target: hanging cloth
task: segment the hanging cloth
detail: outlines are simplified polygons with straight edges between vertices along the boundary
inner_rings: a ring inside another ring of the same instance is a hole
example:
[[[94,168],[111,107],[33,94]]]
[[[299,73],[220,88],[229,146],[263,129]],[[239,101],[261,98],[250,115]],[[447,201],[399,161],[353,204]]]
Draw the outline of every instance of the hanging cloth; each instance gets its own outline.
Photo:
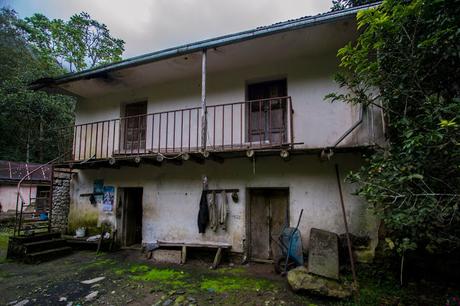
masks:
[[[205,233],[206,228],[209,222],[209,213],[207,197],[207,192],[203,189],[200,201],[198,216],[198,225],[199,233]]]
[[[219,224],[220,224],[222,229],[225,230],[226,230],[228,210],[227,194],[225,190],[221,192],[221,202],[219,214]]]
[[[216,195],[215,191],[211,191],[211,196],[209,200],[209,205],[210,223],[210,227],[214,232],[217,231],[218,223],[218,212],[216,200]]]

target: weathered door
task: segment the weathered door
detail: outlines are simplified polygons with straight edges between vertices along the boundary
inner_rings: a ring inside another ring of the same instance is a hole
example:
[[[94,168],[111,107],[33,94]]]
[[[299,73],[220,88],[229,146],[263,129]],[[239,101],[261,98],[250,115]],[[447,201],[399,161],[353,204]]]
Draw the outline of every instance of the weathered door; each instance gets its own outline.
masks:
[[[124,245],[129,246],[134,244],[138,244],[142,242],[142,202],[143,188],[124,188],[124,199],[123,203],[124,207],[123,212],[123,219]]]
[[[146,122],[147,102],[139,102],[125,105],[125,116],[121,123],[124,130],[124,148],[127,153],[133,152],[134,153],[141,149],[145,149],[146,141]]]
[[[248,100],[254,102],[249,102],[249,115],[247,124],[248,126],[248,137],[250,142],[264,142],[280,144],[286,141],[286,124],[287,118],[286,113],[288,100],[286,98],[282,99],[272,99],[278,97],[283,97],[287,96],[287,86],[285,78],[284,80],[279,80],[248,85]]]
[[[261,259],[265,260],[274,259],[279,253],[279,249],[276,243],[272,239],[277,239],[284,226],[288,224],[288,189],[254,189],[250,191],[249,216],[250,257],[253,259]]]

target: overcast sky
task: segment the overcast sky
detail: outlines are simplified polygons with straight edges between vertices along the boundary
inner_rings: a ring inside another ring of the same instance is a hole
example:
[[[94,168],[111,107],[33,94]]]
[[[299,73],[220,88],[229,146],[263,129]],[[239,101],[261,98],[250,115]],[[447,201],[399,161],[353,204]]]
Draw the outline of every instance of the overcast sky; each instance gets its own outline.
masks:
[[[309,15],[313,15],[328,11],[331,6],[331,0],[201,0],[0,0],[2,6],[8,6],[16,10],[21,18],[28,17],[34,13],[39,12],[51,18],[59,18],[67,20],[71,15],[84,11],[88,12],[92,18],[104,23],[108,26],[113,36],[123,39],[125,43],[125,49],[124,58],[130,57],[220,35],[232,33],[277,22]]]

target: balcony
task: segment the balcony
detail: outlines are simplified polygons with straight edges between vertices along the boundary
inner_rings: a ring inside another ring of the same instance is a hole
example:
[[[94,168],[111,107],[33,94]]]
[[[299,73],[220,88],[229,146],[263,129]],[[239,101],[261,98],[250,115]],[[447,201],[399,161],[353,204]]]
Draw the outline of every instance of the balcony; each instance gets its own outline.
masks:
[[[204,133],[200,107],[188,108],[119,118],[76,125],[66,131],[67,151],[72,154],[67,158],[69,162],[118,158],[133,156],[177,155],[186,153],[243,151],[251,149],[276,149],[292,147],[293,143],[292,101],[290,97],[279,97],[274,98],[206,106],[206,123],[207,127]]]

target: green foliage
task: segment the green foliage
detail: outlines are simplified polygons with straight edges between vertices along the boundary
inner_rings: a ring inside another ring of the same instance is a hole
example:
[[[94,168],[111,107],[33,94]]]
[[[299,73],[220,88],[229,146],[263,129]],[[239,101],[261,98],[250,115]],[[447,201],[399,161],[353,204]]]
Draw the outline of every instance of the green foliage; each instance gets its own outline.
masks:
[[[49,75],[61,74],[65,71],[56,65],[52,66],[41,61],[22,34],[21,30],[18,26],[19,20],[14,11],[2,8],[0,12],[0,67],[2,72],[0,76],[0,159],[43,162],[56,157],[61,144],[59,127],[71,125],[73,121],[74,100],[63,96],[52,96],[42,92],[35,92],[28,89],[28,84],[37,79]]]
[[[334,11],[342,10],[348,8],[363,5],[374,3],[379,1],[381,0],[332,0],[332,5],[331,10]]]
[[[460,90],[459,76],[460,72],[460,0],[409,1],[385,0],[378,8],[361,11],[358,15],[358,27],[362,33],[355,43],[343,47],[338,53],[343,71],[337,75],[336,80],[343,88],[347,89],[345,93],[336,93],[326,96],[332,101],[340,101],[366,106],[375,105],[383,109],[388,146],[378,149],[368,157],[368,163],[359,171],[350,175],[349,179],[360,184],[357,194],[365,198],[384,222],[388,232],[387,241],[389,248],[401,254],[407,250],[422,249],[432,252],[447,252],[460,246]]]
[[[67,128],[74,124],[74,98],[61,95],[50,95],[44,92],[29,90],[28,85],[37,79],[64,74],[69,70],[73,71],[121,60],[124,41],[111,37],[107,27],[92,19],[85,12],[72,16],[68,22],[58,19],[49,20],[45,15],[37,14],[23,20],[19,19],[13,10],[2,8],[0,14],[0,159],[36,162],[46,162],[69,150],[68,136],[73,131]]]
[[[83,13],[73,15],[67,22],[60,19],[49,19],[45,16],[38,13],[19,22],[19,26],[22,30],[26,38],[37,51],[43,61],[49,65],[58,64],[63,68],[67,68],[71,71],[79,71],[96,66],[121,60],[121,56],[124,49],[124,41],[111,36],[109,30],[106,25],[92,19],[88,13],[82,12]]]

